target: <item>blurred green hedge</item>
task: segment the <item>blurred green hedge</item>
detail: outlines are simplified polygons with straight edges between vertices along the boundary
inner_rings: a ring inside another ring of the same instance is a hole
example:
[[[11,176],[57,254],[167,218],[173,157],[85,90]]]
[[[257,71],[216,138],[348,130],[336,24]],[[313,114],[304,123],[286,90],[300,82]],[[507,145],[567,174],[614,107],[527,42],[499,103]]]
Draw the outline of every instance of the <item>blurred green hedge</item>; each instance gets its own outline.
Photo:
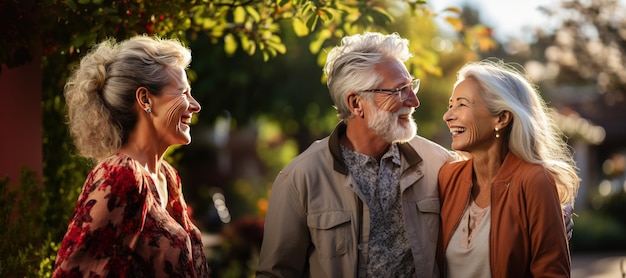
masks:
[[[626,206],[626,194],[620,194],[607,199],[601,208],[593,210],[587,210],[577,214],[574,218],[575,225],[572,238],[570,242],[572,252],[622,251],[626,250],[626,223],[624,219],[626,212],[623,208]]]

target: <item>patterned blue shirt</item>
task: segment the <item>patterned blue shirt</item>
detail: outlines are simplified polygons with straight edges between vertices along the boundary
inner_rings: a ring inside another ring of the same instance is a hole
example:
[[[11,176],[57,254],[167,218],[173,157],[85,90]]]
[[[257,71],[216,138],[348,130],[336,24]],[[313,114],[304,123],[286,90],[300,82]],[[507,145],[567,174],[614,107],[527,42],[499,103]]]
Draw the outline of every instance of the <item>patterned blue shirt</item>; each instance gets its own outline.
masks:
[[[355,152],[341,145],[342,155],[349,171],[355,179],[358,189],[364,198],[370,212],[370,231],[367,273],[367,277],[415,277],[415,268],[404,224],[401,201],[401,193],[399,183],[401,164],[399,149],[396,144],[392,144],[388,151],[384,154],[380,161],[366,155]]]

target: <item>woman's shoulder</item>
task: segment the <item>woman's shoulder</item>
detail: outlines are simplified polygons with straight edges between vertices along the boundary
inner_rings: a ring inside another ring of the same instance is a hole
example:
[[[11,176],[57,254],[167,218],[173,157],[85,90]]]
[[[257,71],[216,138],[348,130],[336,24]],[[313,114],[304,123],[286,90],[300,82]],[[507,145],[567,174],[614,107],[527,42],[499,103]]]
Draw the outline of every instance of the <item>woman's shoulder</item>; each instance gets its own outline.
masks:
[[[458,160],[452,161],[443,165],[441,169],[441,172],[448,172],[446,173],[461,171],[463,168],[471,166],[471,164],[470,160],[466,159],[461,159],[463,160]]]
[[[442,166],[439,172],[438,179],[439,186],[442,191],[452,190],[456,185],[460,183],[464,184],[467,183],[471,183],[472,171],[471,167],[472,165],[470,161],[466,160],[456,161],[447,163]]]
[[[121,153],[117,153],[106,158],[98,163],[94,169],[121,170],[136,171],[138,166],[135,160],[129,156],[125,154]]]
[[[171,188],[175,190],[176,194],[181,194],[181,190],[182,184],[180,177],[177,170],[169,163],[167,161],[163,160],[162,164],[162,171],[165,175],[168,183]]]
[[[170,163],[165,160],[163,160],[161,166],[162,164],[162,167],[166,173],[168,175],[176,177],[178,176],[178,172]]]
[[[90,173],[86,183],[99,188],[111,186],[115,184],[116,186],[112,187],[115,191],[124,190],[142,191],[141,187],[142,183],[140,182],[145,174],[141,169],[137,162],[130,157],[124,154],[118,153],[107,158],[101,161],[94,167]]]
[[[504,172],[511,176],[508,178],[513,185],[517,184],[522,188],[532,188],[532,190],[526,190],[527,192],[541,194],[545,194],[542,189],[554,188],[555,182],[553,175],[547,168],[540,164],[529,162],[519,158],[518,157],[516,163],[511,163],[507,164],[507,168]],[[548,185],[550,186],[543,186]]]
[[[548,173],[547,169],[543,165],[536,163],[532,163],[513,155],[510,160],[507,158],[511,163],[506,163],[502,166],[508,168],[503,172],[510,172],[515,177],[529,179],[527,178],[545,177],[549,177],[549,175],[544,175]]]

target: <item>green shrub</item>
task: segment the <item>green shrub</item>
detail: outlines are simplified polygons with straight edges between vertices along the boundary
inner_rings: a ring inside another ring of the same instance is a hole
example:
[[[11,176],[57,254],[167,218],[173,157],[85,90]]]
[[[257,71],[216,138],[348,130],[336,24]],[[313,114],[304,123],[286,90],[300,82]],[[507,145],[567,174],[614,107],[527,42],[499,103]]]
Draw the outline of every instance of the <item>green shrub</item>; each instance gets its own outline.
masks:
[[[620,189],[620,191],[607,197],[603,198],[602,204],[598,210],[602,215],[606,215],[614,219],[619,223],[626,224],[626,192]]]
[[[572,252],[610,251],[626,250],[626,227],[613,217],[601,211],[586,211],[579,214],[579,216],[574,218],[575,224],[572,238],[570,242]]]
[[[34,171],[23,168],[20,177],[19,184],[10,186],[8,177],[0,179],[0,228],[0,239],[0,255],[0,277],[40,277],[39,269],[43,254],[41,253],[45,229],[42,225],[44,221],[44,215],[41,208],[45,201],[44,192],[40,187]]]

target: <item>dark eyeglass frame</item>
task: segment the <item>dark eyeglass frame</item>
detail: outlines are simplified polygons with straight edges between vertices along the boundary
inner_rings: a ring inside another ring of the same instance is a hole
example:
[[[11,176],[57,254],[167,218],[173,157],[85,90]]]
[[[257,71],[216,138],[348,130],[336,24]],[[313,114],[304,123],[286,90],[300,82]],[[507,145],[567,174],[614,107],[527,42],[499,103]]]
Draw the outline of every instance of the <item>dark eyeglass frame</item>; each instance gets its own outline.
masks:
[[[408,83],[397,88],[389,89],[383,89],[383,88],[363,90],[359,92],[370,93],[385,93],[389,95],[395,95],[399,97],[401,101],[405,101],[410,95],[405,93],[403,96],[402,92],[404,92],[406,88],[409,88],[411,92],[415,95],[416,95],[419,89],[420,83],[420,79],[414,78]]]

